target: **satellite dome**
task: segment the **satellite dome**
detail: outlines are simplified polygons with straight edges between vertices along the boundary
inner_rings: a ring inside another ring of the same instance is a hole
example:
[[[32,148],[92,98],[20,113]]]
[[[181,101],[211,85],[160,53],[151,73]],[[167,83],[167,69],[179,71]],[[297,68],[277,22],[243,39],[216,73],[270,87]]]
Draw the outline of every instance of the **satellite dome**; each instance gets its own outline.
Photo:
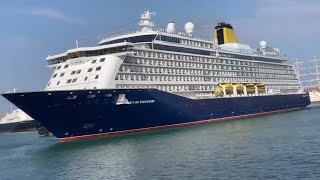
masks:
[[[266,41],[260,41],[259,45],[260,45],[261,48],[266,48],[267,44]]]
[[[190,22],[187,22],[184,27],[185,27],[185,30],[187,34],[191,35],[193,32],[194,24]]]

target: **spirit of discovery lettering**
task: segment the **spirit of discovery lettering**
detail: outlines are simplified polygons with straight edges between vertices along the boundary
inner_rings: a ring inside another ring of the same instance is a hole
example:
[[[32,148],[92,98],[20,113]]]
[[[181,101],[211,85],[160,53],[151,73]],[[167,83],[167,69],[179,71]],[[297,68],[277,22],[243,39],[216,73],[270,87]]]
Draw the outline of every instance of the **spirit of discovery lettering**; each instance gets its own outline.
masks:
[[[155,103],[155,100],[139,100],[135,101],[129,101],[129,104],[148,104]]]

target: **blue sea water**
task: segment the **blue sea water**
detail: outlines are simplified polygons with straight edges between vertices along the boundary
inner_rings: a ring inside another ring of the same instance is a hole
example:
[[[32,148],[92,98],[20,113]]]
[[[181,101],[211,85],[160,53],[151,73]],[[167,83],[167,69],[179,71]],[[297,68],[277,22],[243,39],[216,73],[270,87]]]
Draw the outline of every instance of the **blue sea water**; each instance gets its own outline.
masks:
[[[55,137],[41,137],[35,132],[8,134],[0,134],[0,179],[121,179],[185,179],[270,179],[320,179],[320,105],[313,105],[313,107],[298,111],[226,122],[208,124],[179,128],[111,137],[65,143],[59,143]]]

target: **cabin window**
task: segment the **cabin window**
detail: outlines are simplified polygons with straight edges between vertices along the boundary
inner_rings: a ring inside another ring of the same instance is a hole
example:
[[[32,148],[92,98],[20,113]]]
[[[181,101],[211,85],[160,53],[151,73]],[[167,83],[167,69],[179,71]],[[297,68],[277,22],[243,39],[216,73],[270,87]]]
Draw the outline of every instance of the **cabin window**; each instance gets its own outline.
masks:
[[[49,82],[47,86],[50,86],[51,82]]]
[[[67,82],[68,85],[71,81],[71,79],[68,79]]]
[[[95,79],[98,79],[99,77],[99,75],[97,75],[96,74]]]
[[[84,80],[85,81],[89,78],[87,77],[85,77]]]
[[[60,77],[64,76],[65,73],[64,72],[60,74]]]
[[[74,78],[72,81],[72,83],[76,82],[77,80],[77,78]]]
[[[89,68],[87,72],[92,72],[93,68]]]
[[[101,58],[100,61],[100,62],[104,62],[105,60],[105,58]]]
[[[61,66],[59,66],[58,65],[57,70],[61,68]]]
[[[81,72],[81,70],[77,70],[76,74],[80,74]]]
[[[93,59],[91,63],[93,64],[96,63],[96,58],[94,61]]]
[[[58,74],[54,74],[52,78],[55,78],[57,75]]]
[[[59,81],[55,84],[58,85],[60,84],[60,81]]]
[[[72,70],[71,75],[74,75],[76,72],[77,71],[73,71]]]
[[[96,68],[96,72],[97,71],[101,70],[101,66],[100,66]]]
[[[69,65],[68,64],[64,66],[64,68],[68,68]]]

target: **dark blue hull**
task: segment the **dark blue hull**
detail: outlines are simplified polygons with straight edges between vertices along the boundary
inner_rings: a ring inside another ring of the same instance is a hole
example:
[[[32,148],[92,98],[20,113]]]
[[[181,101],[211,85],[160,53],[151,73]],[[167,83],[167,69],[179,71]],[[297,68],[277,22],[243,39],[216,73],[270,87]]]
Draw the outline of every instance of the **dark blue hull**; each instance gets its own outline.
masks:
[[[35,131],[37,126],[37,122],[34,120],[29,120],[31,121],[13,122],[15,123],[0,124],[0,133],[9,132],[16,132],[31,131]]]
[[[232,98],[199,99],[195,100],[186,98],[154,89],[145,89],[143,90],[87,90],[65,91],[39,92],[3,94],[3,96],[39,122],[61,141],[65,141],[74,139],[104,135],[108,135],[153,129],[163,128],[202,123],[216,121],[269,113],[304,108],[310,104],[309,94],[272,95],[266,96],[236,97]],[[127,103],[121,104],[116,104],[120,96],[126,95]]]

